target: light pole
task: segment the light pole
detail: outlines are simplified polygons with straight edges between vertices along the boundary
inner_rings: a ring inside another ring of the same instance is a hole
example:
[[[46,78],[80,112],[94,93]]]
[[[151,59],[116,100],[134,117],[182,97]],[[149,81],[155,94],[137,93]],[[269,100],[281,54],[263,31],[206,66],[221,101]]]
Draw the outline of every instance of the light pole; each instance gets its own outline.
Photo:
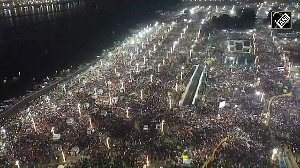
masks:
[[[78,103],[78,106],[77,104],[79,115],[81,116],[80,103]]]
[[[150,164],[148,156],[147,155],[146,161],[146,165],[147,167],[151,165]]]
[[[109,105],[112,105],[112,98],[110,94],[109,97]]]
[[[35,131],[37,131],[35,123],[33,117],[31,117],[31,120]]]
[[[109,150],[110,148],[109,142],[109,138],[108,136],[106,140],[106,144],[108,148]]]
[[[153,81],[153,75],[151,73],[150,78],[151,84]]]
[[[20,165],[19,160],[16,160],[16,161],[15,165],[19,168],[20,168]]]
[[[263,102],[264,98],[264,91],[261,96],[261,102]]]
[[[170,95],[169,98],[169,108],[172,109],[172,99]]]
[[[158,72],[160,72],[160,64],[158,64]]]
[[[164,125],[165,121],[163,120],[162,120],[161,127],[161,131],[162,133],[164,129]]]
[[[129,118],[129,108],[127,108],[126,111],[126,117]]]
[[[91,118],[89,120],[90,128],[93,128]]]
[[[62,152],[63,161],[65,164],[66,160],[63,150]]]
[[[181,82],[183,79],[183,72],[182,71],[180,72]]]
[[[54,126],[53,128],[52,126],[51,131],[54,137],[55,134],[54,131]]]

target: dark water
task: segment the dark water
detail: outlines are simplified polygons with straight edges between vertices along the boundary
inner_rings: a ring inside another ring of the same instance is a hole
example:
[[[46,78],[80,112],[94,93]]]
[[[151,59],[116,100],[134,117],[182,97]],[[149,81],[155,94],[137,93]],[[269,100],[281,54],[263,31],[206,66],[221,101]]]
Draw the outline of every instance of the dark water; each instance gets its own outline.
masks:
[[[113,46],[115,41],[121,40],[130,34],[129,28],[137,28],[137,24],[148,23],[157,17],[156,11],[161,9],[168,10],[177,6],[177,0],[102,0],[101,2],[95,1],[79,1],[68,3],[45,6],[21,8],[12,9],[0,12],[0,101],[17,96],[24,95],[26,90],[31,88],[34,82],[39,82],[47,76],[55,75],[55,72],[72,67],[76,67],[81,64],[88,62],[94,59],[100,54],[102,50]],[[13,76],[20,79],[12,80]],[[4,84],[3,79],[9,81]],[[21,73],[19,78],[19,72]]]

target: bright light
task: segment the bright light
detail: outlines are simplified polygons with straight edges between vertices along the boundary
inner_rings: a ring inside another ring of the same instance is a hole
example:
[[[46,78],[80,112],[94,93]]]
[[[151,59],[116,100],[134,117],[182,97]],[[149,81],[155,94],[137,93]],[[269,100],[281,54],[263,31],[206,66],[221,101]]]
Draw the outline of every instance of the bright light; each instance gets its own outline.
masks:
[[[206,19],[202,19],[201,24],[204,24],[205,20]]]
[[[276,148],[273,149],[273,154],[277,155],[276,154],[278,153],[278,149]]]
[[[149,166],[150,166],[150,164],[148,156],[147,155],[146,161],[146,165]]]
[[[265,11],[265,14],[268,15],[269,11]]]
[[[93,128],[91,118],[89,119],[90,127],[91,128]]]
[[[79,114],[81,115],[80,104],[79,102],[78,105],[77,104]]]
[[[134,39],[131,39],[130,44],[134,45],[135,42]]]
[[[143,34],[141,33],[139,33],[139,37],[142,38],[143,36]]]
[[[54,131],[54,126],[53,128],[52,126],[51,131],[53,134],[54,135],[55,134]]]
[[[233,15],[235,14],[235,12],[232,8],[232,10],[230,10],[230,14]]]
[[[109,136],[106,140],[106,142],[108,149],[110,149],[109,140]]]
[[[164,124],[165,121],[163,119],[162,122],[161,132],[163,132]]]
[[[192,16],[195,12],[194,8],[193,7],[190,11],[190,14],[192,14]]]
[[[62,153],[63,161],[66,162],[65,156],[63,150]]]
[[[258,91],[255,92],[256,95],[260,95],[262,93]]]
[[[15,165],[19,168],[20,168],[20,165],[18,160],[17,159]]]

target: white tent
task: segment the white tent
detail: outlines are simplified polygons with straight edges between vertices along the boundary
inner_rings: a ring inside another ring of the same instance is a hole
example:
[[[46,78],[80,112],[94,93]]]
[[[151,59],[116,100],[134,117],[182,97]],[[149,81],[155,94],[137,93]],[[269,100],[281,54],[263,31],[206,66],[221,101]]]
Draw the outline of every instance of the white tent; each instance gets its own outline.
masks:
[[[107,115],[107,111],[105,110],[101,110],[101,114],[102,116],[106,116]]]
[[[92,99],[96,100],[98,98],[97,94],[94,94],[90,97],[92,97]]]
[[[117,103],[118,101],[118,97],[113,97],[112,100],[113,103]]]
[[[64,168],[64,166],[62,165],[58,165],[58,167],[56,168]]]
[[[219,109],[223,108],[224,106],[225,108],[226,103],[227,102],[223,101],[219,103]]]
[[[90,135],[94,133],[95,132],[94,128],[88,128],[87,130],[87,134]]]
[[[70,155],[75,156],[73,155],[78,155],[80,151],[80,150],[78,146],[74,146],[70,151]]]
[[[144,131],[148,131],[149,128],[148,125],[144,125],[143,129]]]
[[[74,118],[70,118],[66,120],[68,126],[69,125],[73,125],[74,123]]]
[[[54,134],[52,140],[56,141],[60,139],[60,134]]]

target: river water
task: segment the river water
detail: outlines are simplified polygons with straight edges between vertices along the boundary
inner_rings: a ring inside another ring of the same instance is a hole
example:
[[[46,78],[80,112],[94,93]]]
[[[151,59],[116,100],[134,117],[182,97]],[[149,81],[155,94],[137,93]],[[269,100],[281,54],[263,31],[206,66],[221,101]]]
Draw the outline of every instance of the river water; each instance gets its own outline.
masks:
[[[158,15],[155,11],[162,9],[167,10],[176,6],[178,2],[170,0],[109,0],[95,1],[92,0],[88,1],[77,1],[59,4],[36,6],[30,6],[6,9],[0,10],[0,101],[14,97],[24,95],[35,83],[39,83],[48,76],[53,76],[64,70],[89,62],[94,59],[105,49],[113,47],[114,42],[120,41],[131,34],[131,29],[139,28],[137,24],[145,24],[157,19]]]

